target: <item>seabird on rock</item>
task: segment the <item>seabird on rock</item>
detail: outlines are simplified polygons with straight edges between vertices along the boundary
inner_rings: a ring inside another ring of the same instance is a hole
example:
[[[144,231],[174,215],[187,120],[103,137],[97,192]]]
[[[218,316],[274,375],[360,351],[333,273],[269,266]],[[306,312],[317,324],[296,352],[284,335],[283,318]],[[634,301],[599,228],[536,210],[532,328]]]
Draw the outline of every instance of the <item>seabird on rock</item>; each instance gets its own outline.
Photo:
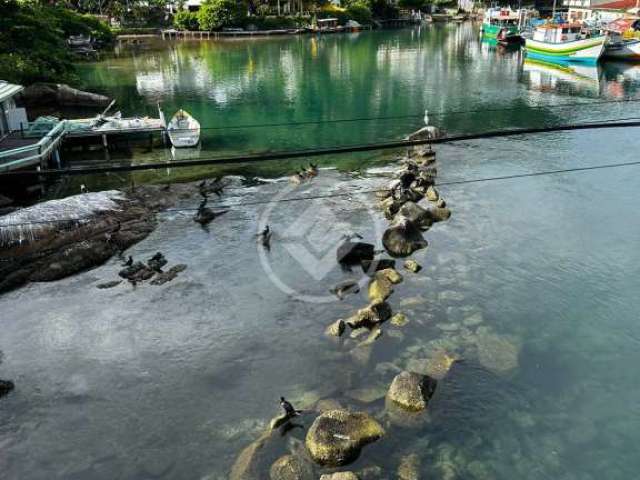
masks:
[[[83,194],[88,193],[88,190],[86,186],[84,185],[86,184],[81,184],[80,188],[80,192]]]
[[[270,247],[270,242],[272,234],[272,232],[269,226],[270,225],[266,225],[262,232],[258,235],[258,240],[265,248],[269,249]]]
[[[127,260],[122,266],[125,267],[129,267],[133,265],[133,260],[132,256],[129,256]]]
[[[300,415],[303,412],[295,409],[290,402],[287,401],[284,397],[280,397],[280,405],[283,409],[285,413],[288,417],[292,417]]]

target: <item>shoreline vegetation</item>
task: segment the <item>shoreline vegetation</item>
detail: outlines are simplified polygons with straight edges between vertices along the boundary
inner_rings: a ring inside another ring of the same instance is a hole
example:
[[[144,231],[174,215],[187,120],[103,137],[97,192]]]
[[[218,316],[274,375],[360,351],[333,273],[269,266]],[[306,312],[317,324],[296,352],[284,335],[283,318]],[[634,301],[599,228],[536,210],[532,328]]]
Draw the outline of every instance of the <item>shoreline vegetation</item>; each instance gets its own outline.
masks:
[[[335,18],[338,25],[343,26],[352,21],[367,27],[375,27],[376,21],[399,18],[400,9],[417,10],[428,8],[433,0],[400,0],[397,5],[384,0],[344,0],[339,7],[325,0],[296,3],[285,13],[279,2],[257,4],[252,0],[205,0],[197,12],[179,8],[176,12],[169,11],[165,2],[159,0],[145,1],[106,0],[93,4],[7,0],[0,0],[0,79],[27,86],[38,82],[65,83],[75,87],[83,87],[76,73],[75,63],[83,59],[92,59],[96,51],[112,48],[118,35],[135,35],[170,29],[198,32],[247,32],[306,29],[316,26],[319,19]],[[90,39],[90,47],[80,55],[71,48],[69,40],[74,37]],[[437,5],[447,6],[446,2]]]

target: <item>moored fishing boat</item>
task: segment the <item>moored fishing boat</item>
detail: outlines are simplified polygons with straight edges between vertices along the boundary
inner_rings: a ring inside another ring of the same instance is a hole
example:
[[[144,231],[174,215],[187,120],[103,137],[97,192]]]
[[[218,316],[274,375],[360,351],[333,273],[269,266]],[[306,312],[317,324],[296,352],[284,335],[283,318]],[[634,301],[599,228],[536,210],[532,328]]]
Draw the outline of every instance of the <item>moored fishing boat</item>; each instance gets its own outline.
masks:
[[[181,109],[173,116],[167,128],[167,133],[173,146],[177,148],[189,147],[193,147],[198,144],[200,137],[200,123],[187,112]]]
[[[606,36],[597,32],[586,30],[579,24],[559,23],[546,23],[536,27],[531,38],[526,38],[525,43],[526,54],[530,58],[553,62],[580,62],[594,64],[598,62],[604,50]]]
[[[623,18],[610,23],[606,27],[610,35],[604,51],[603,56],[614,60],[631,61],[640,61],[640,37],[639,39],[640,20],[633,18]]]
[[[485,11],[481,31],[483,38],[496,38],[501,35],[503,39],[512,36],[519,36],[519,27],[521,19],[521,13],[519,10],[515,11],[510,8],[490,8]]]

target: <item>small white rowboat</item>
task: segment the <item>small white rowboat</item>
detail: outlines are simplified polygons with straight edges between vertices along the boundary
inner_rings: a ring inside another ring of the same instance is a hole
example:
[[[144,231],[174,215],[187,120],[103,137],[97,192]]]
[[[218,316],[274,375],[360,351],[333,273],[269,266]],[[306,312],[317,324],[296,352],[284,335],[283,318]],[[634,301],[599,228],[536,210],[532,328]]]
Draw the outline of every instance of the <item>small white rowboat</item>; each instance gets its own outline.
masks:
[[[167,132],[173,146],[177,148],[188,147],[193,147],[198,144],[200,136],[200,123],[187,112],[181,109],[173,116],[167,128]]]

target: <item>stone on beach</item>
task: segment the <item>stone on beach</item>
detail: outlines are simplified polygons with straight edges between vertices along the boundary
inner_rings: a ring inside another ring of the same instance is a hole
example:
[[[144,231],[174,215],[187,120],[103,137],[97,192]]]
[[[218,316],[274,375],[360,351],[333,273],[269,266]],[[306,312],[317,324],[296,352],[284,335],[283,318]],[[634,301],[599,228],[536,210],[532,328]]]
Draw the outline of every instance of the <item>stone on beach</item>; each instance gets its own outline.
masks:
[[[319,415],[315,420],[306,435],[305,444],[314,461],[320,464],[334,467],[344,465],[357,458],[361,450],[364,446],[377,440],[385,434],[384,430],[377,421],[364,412],[352,412],[345,410],[330,410]]]
[[[441,208],[437,207],[429,209],[429,213],[433,221],[434,222],[438,222],[448,220],[451,216],[451,210],[445,207]]]
[[[429,210],[425,210],[414,202],[407,202],[399,209],[398,213],[399,217],[406,219],[422,230],[426,230],[433,224],[433,220]]]
[[[403,371],[395,377],[390,387],[387,395],[389,399],[404,409],[411,411],[420,411],[426,409],[427,403],[434,393],[437,384],[436,380],[424,375],[412,372]]]

